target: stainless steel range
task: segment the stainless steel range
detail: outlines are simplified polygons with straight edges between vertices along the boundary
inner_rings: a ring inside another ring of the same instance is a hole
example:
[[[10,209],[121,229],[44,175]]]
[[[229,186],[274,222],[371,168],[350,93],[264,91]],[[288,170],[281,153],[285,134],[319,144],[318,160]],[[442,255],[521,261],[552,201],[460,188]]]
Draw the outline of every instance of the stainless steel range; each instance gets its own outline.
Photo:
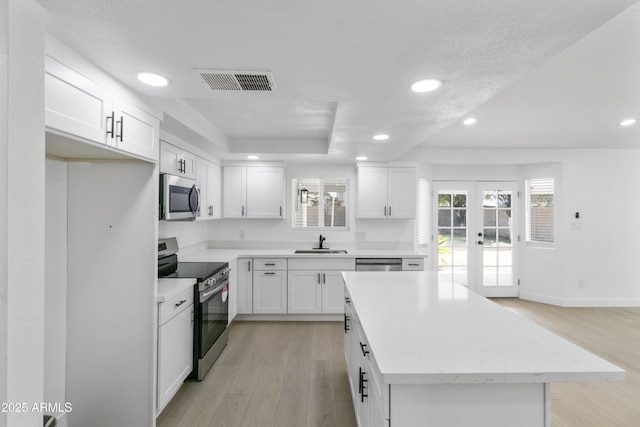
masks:
[[[193,353],[194,357],[193,370],[188,379],[201,381],[222,352],[227,343],[228,337],[227,325],[228,321],[229,286],[229,265],[225,262],[178,262],[177,254],[178,250],[177,240],[173,238],[159,240],[158,247],[158,276],[162,278],[194,278],[198,281],[194,289],[194,346]]]

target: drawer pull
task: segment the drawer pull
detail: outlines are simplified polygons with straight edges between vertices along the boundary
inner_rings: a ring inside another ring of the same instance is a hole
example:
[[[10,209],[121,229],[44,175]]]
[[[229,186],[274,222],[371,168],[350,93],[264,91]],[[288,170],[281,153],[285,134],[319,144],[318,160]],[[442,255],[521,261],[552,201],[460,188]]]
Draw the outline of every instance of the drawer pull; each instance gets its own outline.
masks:
[[[369,352],[368,350],[365,350],[365,346],[366,348],[367,346],[368,345],[361,342],[360,341],[361,350],[364,356],[366,357]]]
[[[415,263],[408,263],[409,266],[419,266],[419,264]]]
[[[263,265],[268,266],[274,266],[277,264],[273,263],[266,263]]]
[[[350,304],[351,301],[349,297],[345,297],[345,303]]]
[[[350,319],[349,316],[345,314],[344,317],[344,330],[346,334],[350,329],[349,322]]]
[[[175,307],[178,307],[185,303],[188,300],[184,299],[186,300],[181,300],[180,302],[175,304]]]
[[[266,272],[263,274],[268,275],[275,275],[275,272]]]

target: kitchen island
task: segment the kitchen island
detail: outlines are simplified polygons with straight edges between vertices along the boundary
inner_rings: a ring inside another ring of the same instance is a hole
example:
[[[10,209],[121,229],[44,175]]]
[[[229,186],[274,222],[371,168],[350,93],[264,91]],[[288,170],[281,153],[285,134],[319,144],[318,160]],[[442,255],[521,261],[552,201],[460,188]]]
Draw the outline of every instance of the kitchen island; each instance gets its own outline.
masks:
[[[516,314],[457,284],[438,282],[437,272],[344,272],[345,290],[345,352],[358,426],[388,426],[399,427],[423,425],[446,426],[538,426],[550,426],[550,383],[557,382],[625,381],[625,371]]]

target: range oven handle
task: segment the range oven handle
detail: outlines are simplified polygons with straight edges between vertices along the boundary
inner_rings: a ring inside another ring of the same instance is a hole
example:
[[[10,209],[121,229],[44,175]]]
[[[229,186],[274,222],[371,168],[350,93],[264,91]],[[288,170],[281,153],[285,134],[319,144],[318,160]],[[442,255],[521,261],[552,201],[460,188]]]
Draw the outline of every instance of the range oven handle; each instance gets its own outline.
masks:
[[[225,280],[222,284],[216,287],[212,290],[205,293],[201,293],[200,296],[200,303],[204,302],[205,301],[212,295],[220,291],[226,286],[228,285],[228,280]]]

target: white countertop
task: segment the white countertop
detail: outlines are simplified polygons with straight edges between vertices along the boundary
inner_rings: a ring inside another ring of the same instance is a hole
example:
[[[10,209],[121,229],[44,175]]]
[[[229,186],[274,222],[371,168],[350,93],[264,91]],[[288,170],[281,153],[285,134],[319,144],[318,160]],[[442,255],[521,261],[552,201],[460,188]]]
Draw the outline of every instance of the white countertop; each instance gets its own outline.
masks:
[[[371,351],[374,355],[385,384],[441,384],[588,382],[597,381],[624,381],[625,371],[516,314],[459,285],[448,283],[438,283],[437,272],[342,272],[345,282]]]
[[[161,303],[169,300],[190,288],[192,288],[196,283],[196,279],[192,278],[162,278],[158,280],[158,291],[156,295],[156,302]]]
[[[429,256],[426,253],[408,249],[401,250],[393,249],[347,249],[348,254],[328,254],[324,253],[314,254],[295,254],[295,249],[205,249],[181,258],[178,253],[180,261],[195,262],[230,262],[239,257],[250,258],[288,258],[292,257],[301,258],[352,258],[373,257],[384,258],[388,257],[397,258],[425,258]],[[298,248],[301,249],[311,249],[309,248]]]

